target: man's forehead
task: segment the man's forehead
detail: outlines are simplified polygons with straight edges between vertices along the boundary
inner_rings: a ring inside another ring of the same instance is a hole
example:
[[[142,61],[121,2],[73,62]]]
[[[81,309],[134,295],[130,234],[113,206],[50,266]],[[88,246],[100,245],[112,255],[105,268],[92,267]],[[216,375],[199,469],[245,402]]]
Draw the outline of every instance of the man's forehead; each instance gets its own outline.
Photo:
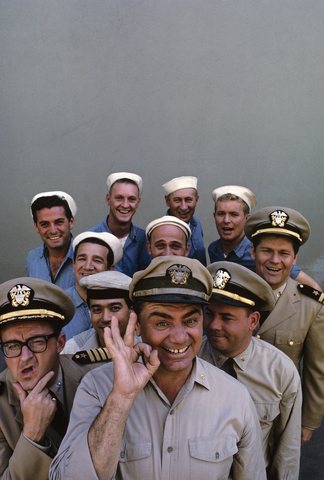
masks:
[[[175,192],[170,193],[170,198],[174,198],[181,197],[181,198],[188,197],[197,197],[197,190],[196,190],[193,188],[183,188],[185,189],[180,189],[175,191]]]
[[[262,235],[258,244],[258,246],[271,246],[275,245],[278,248],[289,248],[293,249],[293,240],[287,236],[279,235]]]
[[[186,238],[185,234],[182,229],[176,226],[177,225],[171,225],[167,224],[165,225],[161,225],[157,227],[153,230],[151,234],[151,239],[153,236],[155,240],[159,239],[163,239],[163,236],[170,236],[177,237],[178,240],[180,236],[182,240],[186,240]]]
[[[102,307],[109,306],[115,304],[123,304],[127,305],[126,302],[125,298],[120,298],[98,299],[94,299],[90,298],[89,300],[91,308],[92,307],[97,305]]]
[[[100,244],[94,241],[89,240],[84,242],[80,243],[78,249],[78,255],[80,255],[80,253],[95,252],[93,251],[102,253],[103,252],[107,252],[108,254],[108,248],[106,245]]]
[[[216,209],[217,211],[226,210],[224,209],[231,211],[243,211],[243,203],[238,198],[237,200],[233,199],[234,200],[218,200],[216,203]]]
[[[60,205],[56,205],[56,206],[42,208],[36,211],[36,216],[38,220],[40,217],[45,220],[47,216],[48,217],[67,218],[66,213],[64,207]]]
[[[42,321],[35,320],[33,321],[22,322],[4,326],[0,330],[0,335],[1,339],[8,338],[14,338],[20,335],[41,335],[53,332],[53,326],[48,323],[50,322]]]
[[[145,311],[152,312],[156,311],[156,312],[160,311],[171,312],[183,312],[184,314],[188,312],[189,311],[198,311],[202,312],[202,306],[198,304],[190,304],[170,303],[148,302],[141,302],[143,303],[142,312]]]
[[[139,197],[139,189],[135,182],[124,180],[120,180],[122,181],[116,181],[112,186],[110,190],[110,194],[114,194],[119,193],[128,192],[128,195],[131,191],[131,194],[136,196]]]

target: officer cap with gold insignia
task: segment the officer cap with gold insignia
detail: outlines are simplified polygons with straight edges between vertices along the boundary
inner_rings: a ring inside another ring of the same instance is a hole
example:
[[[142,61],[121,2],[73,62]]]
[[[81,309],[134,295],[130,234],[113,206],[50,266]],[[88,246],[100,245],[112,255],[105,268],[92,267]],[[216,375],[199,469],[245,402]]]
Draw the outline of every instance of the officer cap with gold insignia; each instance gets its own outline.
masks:
[[[210,264],[207,268],[212,275],[213,281],[212,295],[211,300],[217,301],[231,305],[241,307],[248,307],[254,310],[265,311],[270,311],[274,308],[275,300],[271,287],[260,276],[243,266],[233,262],[221,261]]]
[[[243,200],[248,206],[250,211],[255,207],[256,203],[256,198],[253,192],[249,189],[245,187],[236,185],[226,185],[228,186],[223,186],[215,188],[212,192],[212,197],[215,203],[217,202],[220,197],[227,194],[231,194],[236,196]]]
[[[310,225],[304,216],[299,212],[293,209],[287,207],[273,206],[269,206],[261,209],[252,214],[247,221],[245,225],[245,231],[246,235],[251,241],[260,235],[266,234],[273,235],[285,236],[295,240],[300,245],[305,243],[309,237],[310,231]]]
[[[109,193],[111,188],[116,181],[123,180],[130,180],[136,184],[138,188],[140,194],[141,194],[143,187],[143,182],[142,177],[137,174],[132,173],[128,172],[117,172],[109,175],[106,182],[108,191]]]
[[[162,187],[164,190],[166,196],[178,190],[183,189],[193,188],[193,189],[197,190],[197,184],[198,180],[197,177],[191,176],[180,176],[182,177],[178,177],[174,178],[167,182],[162,185]]]
[[[72,197],[72,196],[67,193],[63,191],[49,191],[47,192],[42,192],[37,194],[32,198],[31,203],[31,213],[33,217],[33,207],[36,201],[43,198],[50,197],[58,197],[62,200],[66,202],[69,208],[73,218],[75,216],[77,212],[77,206],[75,201]]]
[[[166,216],[161,217],[154,220],[149,223],[146,228],[146,235],[148,239],[149,239],[154,229],[162,225],[172,225],[177,227],[181,229],[184,233],[188,241],[191,237],[191,231],[190,227],[187,223],[176,217],[170,215],[166,215]]]
[[[0,328],[13,323],[34,320],[41,320],[53,322],[57,326],[62,327],[68,323],[73,317],[75,310],[74,304],[70,297],[59,287],[49,282],[43,280],[30,277],[20,277],[5,282],[0,285]]]
[[[150,264],[145,270],[136,272],[133,277],[130,287],[130,297],[133,302],[142,301],[165,303],[206,304],[210,297],[212,289],[212,279],[207,269],[198,260],[180,256],[161,256],[153,259]]]
[[[92,238],[98,240],[106,246],[110,250],[112,259],[109,259],[109,264],[114,265],[122,259],[123,253],[123,248],[121,242],[117,237],[110,233],[106,232],[97,232],[87,231],[81,233],[74,238],[72,243],[73,253],[80,243],[91,242]]]
[[[132,278],[118,271],[105,271],[84,277],[80,281],[80,285],[87,289],[87,299],[105,299],[124,298],[129,299],[129,286]]]

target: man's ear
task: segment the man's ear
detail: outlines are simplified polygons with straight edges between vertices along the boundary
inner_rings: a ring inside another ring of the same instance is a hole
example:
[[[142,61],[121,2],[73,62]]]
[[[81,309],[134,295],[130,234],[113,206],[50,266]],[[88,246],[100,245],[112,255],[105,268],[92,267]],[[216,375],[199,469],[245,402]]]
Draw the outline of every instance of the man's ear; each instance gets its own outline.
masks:
[[[167,207],[170,207],[170,202],[169,195],[167,195],[166,197],[165,195],[165,200]]]
[[[152,256],[152,254],[150,240],[147,240],[146,247],[147,245],[147,250],[149,255]]]
[[[141,328],[140,323],[137,319],[136,327],[135,328],[135,332],[137,336],[141,336]]]
[[[253,244],[251,242],[251,256],[255,261],[255,248]]]
[[[57,352],[60,353],[61,353],[64,348],[64,347],[66,343],[66,337],[65,333],[61,332],[60,332],[57,339]]]
[[[69,225],[70,229],[73,229],[75,222],[74,221],[74,217],[71,217],[70,221],[69,219]]]
[[[249,317],[250,322],[249,323],[249,327],[250,331],[254,331],[258,324],[260,319],[260,313],[257,311],[255,311],[251,313]]]

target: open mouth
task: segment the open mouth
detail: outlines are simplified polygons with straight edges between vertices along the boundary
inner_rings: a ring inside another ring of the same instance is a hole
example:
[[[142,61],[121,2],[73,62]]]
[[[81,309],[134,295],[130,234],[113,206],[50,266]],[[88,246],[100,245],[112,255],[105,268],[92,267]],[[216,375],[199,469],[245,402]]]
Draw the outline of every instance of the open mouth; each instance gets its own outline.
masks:
[[[162,348],[169,353],[174,354],[172,355],[177,355],[185,353],[189,348],[189,345],[181,349],[174,349],[163,347]]]
[[[33,372],[33,367],[31,366],[29,367],[23,368],[21,371],[21,376],[26,377],[26,376],[30,376]]]

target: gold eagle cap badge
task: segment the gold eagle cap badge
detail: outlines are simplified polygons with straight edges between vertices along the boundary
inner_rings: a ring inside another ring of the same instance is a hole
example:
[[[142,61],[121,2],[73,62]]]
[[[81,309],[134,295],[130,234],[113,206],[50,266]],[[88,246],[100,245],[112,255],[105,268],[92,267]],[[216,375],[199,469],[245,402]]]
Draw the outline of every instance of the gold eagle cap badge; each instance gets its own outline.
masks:
[[[213,286],[218,289],[224,289],[227,283],[230,281],[231,277],[230,273],[225,269],[221,269],[217,270],[214,276],[214,279]]]
[[[171,278],[171,283],[175,284],[176,285],[186,285],[191,275],[192,277],[192,272],[190,268],[184,265],[178,264],[174,264],[167,269],[167,273]]]
[[[271,225],[275,227],[279,227],[281,228],[285,227],[286,224],[289,218],[288,214],[282,210],[276,210],[270,214]]]
[[[8,293],[8,298],[12,306],[15,307],[23,306],[24,307],[29,305],[33,291],[31,288],[23,284],[18,284],[13,287],[12,287]]]

